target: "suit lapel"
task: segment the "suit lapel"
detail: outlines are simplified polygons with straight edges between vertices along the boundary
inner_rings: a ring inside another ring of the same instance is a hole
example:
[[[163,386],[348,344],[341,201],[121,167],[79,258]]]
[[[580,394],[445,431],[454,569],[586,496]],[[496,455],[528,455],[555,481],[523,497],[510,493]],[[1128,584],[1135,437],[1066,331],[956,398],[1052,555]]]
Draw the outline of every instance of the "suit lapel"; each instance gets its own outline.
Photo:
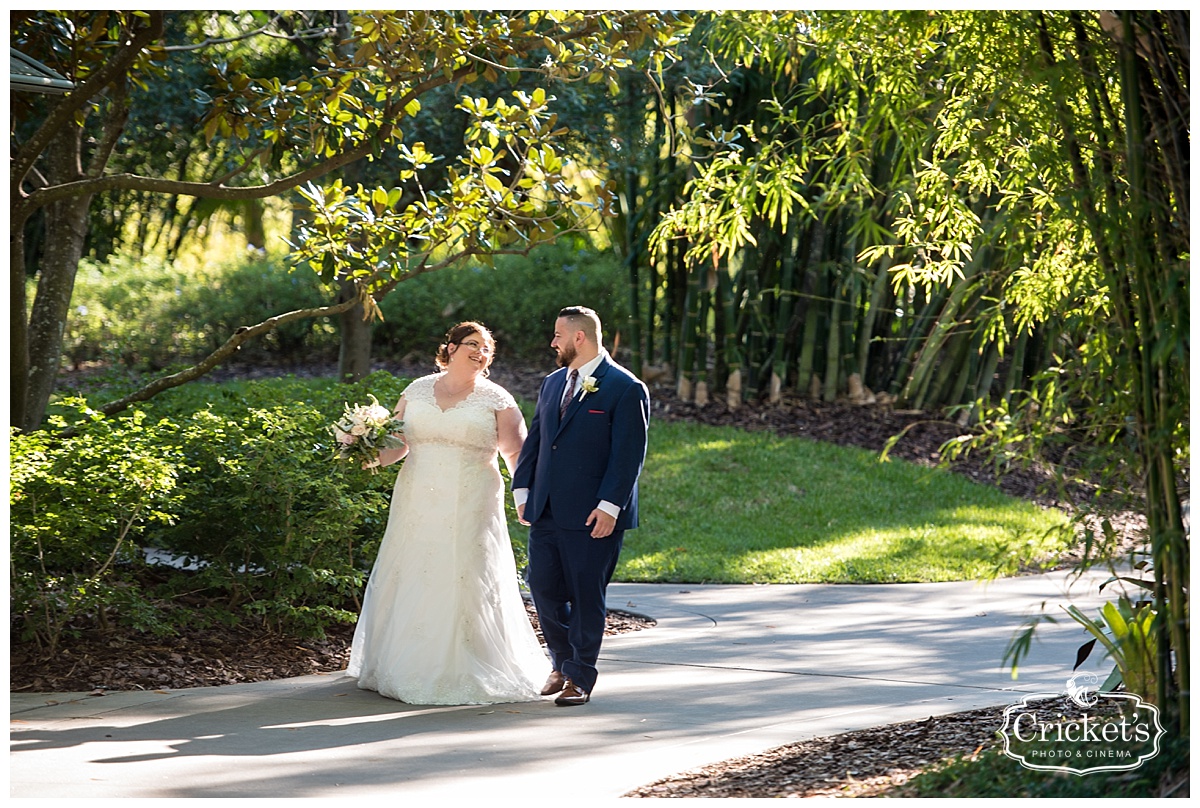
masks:
[[[581,404],[580,392],[577,391],[573,396],[559,425],[559,432],[568,423],[579,408]],[[606,357],[596,368],[592,375],[595,379],[598,385],[606,374],[609,366],[609,361]],[[560,396],[558,401],[561,401],[561,395],[565,392],[567,375],[564,375],[563,385],[558,387]],[[583,377],[580,380],[580,391],[582,390]]]

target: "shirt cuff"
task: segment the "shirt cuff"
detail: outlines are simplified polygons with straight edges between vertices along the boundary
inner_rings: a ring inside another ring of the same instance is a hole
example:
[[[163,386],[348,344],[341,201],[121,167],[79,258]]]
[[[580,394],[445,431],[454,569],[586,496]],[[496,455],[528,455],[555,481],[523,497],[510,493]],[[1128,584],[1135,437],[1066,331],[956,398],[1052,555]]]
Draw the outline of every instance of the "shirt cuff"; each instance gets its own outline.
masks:
[[[519,508],[527,502],[529,494],[529,488],[517,488],[513,490],[514,505]]]
[[[606,501],[602,501],[598,504],[597,508],[610,515],[615,519],[618,518],[621,512],[621,508],[613,503]]]

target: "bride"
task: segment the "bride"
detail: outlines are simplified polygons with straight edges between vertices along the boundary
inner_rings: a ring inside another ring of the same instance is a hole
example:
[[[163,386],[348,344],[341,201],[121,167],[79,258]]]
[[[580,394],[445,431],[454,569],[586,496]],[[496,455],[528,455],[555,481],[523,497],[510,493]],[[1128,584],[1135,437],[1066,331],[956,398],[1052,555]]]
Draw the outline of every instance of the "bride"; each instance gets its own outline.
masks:
[[[441,371],[412,381],[393,410],[404,422],[404,448],[382,451],[379,463],[386,466],[408,456],[395,484],[388,523],[367,587],[351,650],[347,674],[358,679],[358,687],[411,704],[489,704],[537,699],[549,663],[532,629],[521,596],[504,511],[504,486],[497,461],[498,452],[512,470],[526,435],[525,421],[511,394],[486,378],[495,347],[489,329],[473,321],[451,327],[435,359]]]

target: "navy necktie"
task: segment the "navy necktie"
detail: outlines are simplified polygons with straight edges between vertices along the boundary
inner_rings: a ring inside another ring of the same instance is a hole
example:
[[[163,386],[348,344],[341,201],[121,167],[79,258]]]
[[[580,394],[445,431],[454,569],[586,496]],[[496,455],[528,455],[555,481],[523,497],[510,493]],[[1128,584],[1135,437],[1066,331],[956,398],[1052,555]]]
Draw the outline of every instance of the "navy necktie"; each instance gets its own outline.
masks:
[[[564,417],[569,404],[571,400],[579,373],[577,369],[572,369],[569,376],[563,398],[560,405],[560,420]]]

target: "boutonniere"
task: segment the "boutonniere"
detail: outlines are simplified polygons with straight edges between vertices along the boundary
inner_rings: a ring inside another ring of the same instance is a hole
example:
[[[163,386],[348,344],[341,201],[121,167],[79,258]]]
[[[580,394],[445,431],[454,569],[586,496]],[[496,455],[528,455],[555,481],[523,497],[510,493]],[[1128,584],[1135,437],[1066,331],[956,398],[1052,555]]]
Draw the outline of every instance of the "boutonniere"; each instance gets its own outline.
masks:
[[[587,376],[582,381],[581,386],[580,401],[583,401],[587,394],[596,392],[599,388],[597,379],[593,376]]]

